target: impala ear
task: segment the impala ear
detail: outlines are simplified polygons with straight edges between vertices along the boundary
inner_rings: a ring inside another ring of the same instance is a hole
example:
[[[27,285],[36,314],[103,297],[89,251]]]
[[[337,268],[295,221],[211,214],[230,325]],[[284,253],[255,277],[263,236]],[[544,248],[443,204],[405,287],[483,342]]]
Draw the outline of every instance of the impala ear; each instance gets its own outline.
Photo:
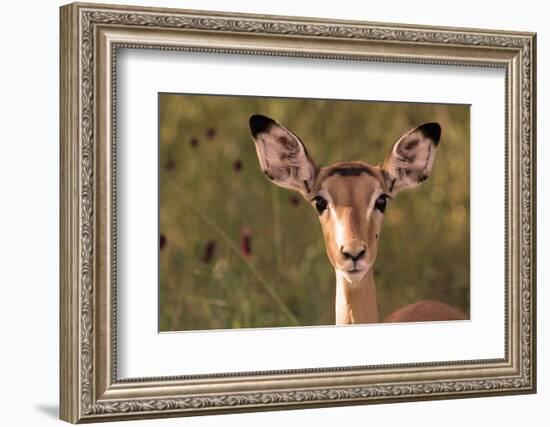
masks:
[[[402,136],[393,146],[382,167],[390,181],[389,186],[390,192],[394,193],[402,189],[416,187],[424,181],[430,176],[435,155],[441,136],[441,126],[437,123],[425,123],[411,130]]]
[[[301,192],[306,197],[312,189],[317,173],[317,169],[309,156],[305,147],[298,137],[272,119],[262,115],[252,115],[249,120],[250,130],[254,140],[260,165],[265,175],[273,182],[281,187],[288,188]]]

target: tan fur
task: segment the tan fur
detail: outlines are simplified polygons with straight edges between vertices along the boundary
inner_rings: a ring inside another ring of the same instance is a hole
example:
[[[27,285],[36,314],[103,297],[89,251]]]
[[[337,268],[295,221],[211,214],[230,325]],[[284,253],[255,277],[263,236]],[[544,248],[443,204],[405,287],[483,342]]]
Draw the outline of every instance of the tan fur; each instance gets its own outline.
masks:
[[[420,301],[401,308],[395,311],[385,318],[383,321],[389,323],[404,322],[439,321],[444,320],[466,320],[465,315],[456,309],[445,304],[435,301]]]
[[[353,284],[349,282],[337,272],[336,292],[335,305],[336,324],[351,324],[374,323],[379,322],[379,316],[377,303],[376,288],[373,276],[372,269],[368,270],[360,284]]]
[[[352,163],[338,163],[320,171],[315,187],[319,193],[325,195],[331,203],[331,214],[320,216],[328,257],[334,267],[341,270],[345,269],[347,261],[344,257],[341,248],[342,246],[353,252],[358,252],[362,246],[366,248],[365,262],[370,268],[376,259],[379,238],[383,215],[373,211],[374,200],[387,189],[381,171],[377,168],[372,168],[376,175],[374,177],[364,172],[359,176],[350,176],[330,175],[331,170],[340,167],[350,167],[350,165],[368,165],[364,163],[356,162]],[[340,225],[343,230],[343,236],[337,236],[338,226]]]

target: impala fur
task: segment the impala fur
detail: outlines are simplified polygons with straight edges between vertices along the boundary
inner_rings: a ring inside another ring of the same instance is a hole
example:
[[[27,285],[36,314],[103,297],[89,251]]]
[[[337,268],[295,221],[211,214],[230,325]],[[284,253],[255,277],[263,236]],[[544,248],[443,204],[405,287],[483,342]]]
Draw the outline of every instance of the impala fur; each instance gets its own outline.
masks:
[[[373,166],[361,161],[341,162],[320,168],[315,165],[301,140],[294,133],[264,115],[252,115],[249,122],[262,170],[269,180],[280,186],[297,191],[318,210],[328,257],[336,272],[336,324],[379,322],[375,283],[372,267],[376,259],[383,218],[386,205],[401,190],[418,186],[430,176],[441,133],[440,125],[436,123],[426,123],[411,130],[395,142],[383,164],[379,166]],[[439,302],[423,301],[402,308],[391,314],[386,320],[393,322],[464,319],[463,315],[455,309]]]

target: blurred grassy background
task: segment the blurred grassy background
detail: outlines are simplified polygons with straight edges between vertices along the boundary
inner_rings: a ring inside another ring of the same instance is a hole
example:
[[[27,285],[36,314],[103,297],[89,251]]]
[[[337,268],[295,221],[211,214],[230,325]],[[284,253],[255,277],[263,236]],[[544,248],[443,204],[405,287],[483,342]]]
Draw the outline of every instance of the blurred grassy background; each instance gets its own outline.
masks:
[[[401,192],[386,211],[375,272],[381,318],[403,305],[422,299],[435,299],[469,311],[469,106],[453,105],[189,95],[161,94],[159,98],[160,118],[160,331],[334,324],[335,275],[327,257],[317,214],[297,193],[277,187],[266,179],[261,172],[248,127],[248,117],[256,112],[272,117],[301,137],[318,166],[344,160],[363,160],[374,165],[382,162],[394,141],[411,128],[427,121],[438,121],[442,126],[442,137],[431,178],[415,190]]]

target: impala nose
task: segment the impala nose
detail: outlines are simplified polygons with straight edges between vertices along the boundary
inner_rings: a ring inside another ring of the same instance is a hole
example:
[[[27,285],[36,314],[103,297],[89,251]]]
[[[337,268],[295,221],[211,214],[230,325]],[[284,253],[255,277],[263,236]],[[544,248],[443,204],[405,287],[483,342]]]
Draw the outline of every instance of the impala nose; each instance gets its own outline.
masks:
[[[342,254],[345,259],[349,259],[355,262],[359,260],[365,256],[366,254],[366,245],[362,244],[357,246],[355,245],[351,245],[348,247],[342,246],[340,249]]]

